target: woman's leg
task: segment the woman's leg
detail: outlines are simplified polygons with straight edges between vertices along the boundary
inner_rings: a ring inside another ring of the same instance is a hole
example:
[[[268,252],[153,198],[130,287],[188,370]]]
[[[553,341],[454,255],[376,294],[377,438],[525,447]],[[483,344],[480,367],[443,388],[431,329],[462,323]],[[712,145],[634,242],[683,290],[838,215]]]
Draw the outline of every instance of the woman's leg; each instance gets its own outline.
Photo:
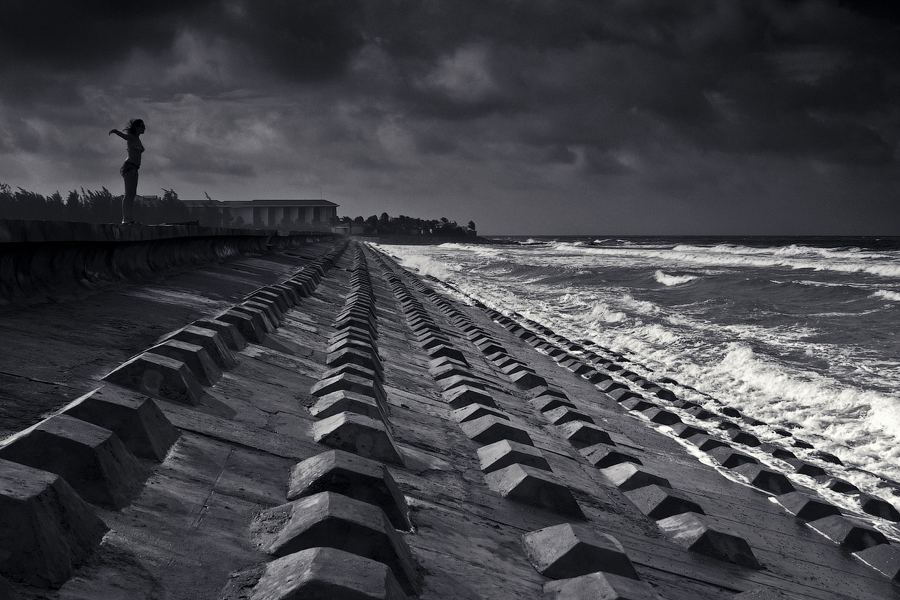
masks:
[[[125,194],[122,201],[122,222],[126,223],[134,221],[133,214],[133,208],[138,182],[138,171],[134,170],[123,174],[125,186]]]

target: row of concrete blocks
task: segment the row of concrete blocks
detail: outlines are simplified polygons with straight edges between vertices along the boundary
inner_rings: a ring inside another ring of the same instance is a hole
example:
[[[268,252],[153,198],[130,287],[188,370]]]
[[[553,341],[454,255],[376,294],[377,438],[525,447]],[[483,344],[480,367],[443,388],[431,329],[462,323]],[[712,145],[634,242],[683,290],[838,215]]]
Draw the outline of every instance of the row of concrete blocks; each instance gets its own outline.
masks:
[[[792,467],[796,473],[812,477],[830,489],[839,493],[854,494],[864,512],[892,521],[900,521],[900,514],[893,505],[879,498],[860,493],[858,489],[847,481],[831,476],[822,468],[799,458],[792,452],[771,444],[764,444],[755,436],[741,429],[739,425],[721,416],[718,427],[730,441],[750,447],[758,448],[785,462]],[[599,387],[629,410],[641,412],[653,423],[670,426],[682,423],[681,418],[675,413],[645,399],[642,395],[627,388],[600,384]],[[682,409],[693,417],[703,421],[718,416],[695,403],[668,396],[671,392],[661,394],[658,386],[649,383],[636,373],[622,369],[617,375],[641,386],[644,391],[650,390],[659,397],[672,402],[673,407]],[[578,359],[556,348],[558,362],[570,370],[591,380],[589,367]],[[589,360],[603,359],[582,346],[554,333],[554,339],[570,350],[585,352]],[[743,415],[734,408],[724,407],[721,412],[723,416],[741,419],[751,425],[763,425],[760,421]],[[489,311],[498,322],[505,326],[526,330],[513,320],[495,311]],[[817,452],[816,457],[830,463],[842,464],[837,457],[823,452]],[[812,445],[794,438],[793,445],[797,448],[812,449]],[[720,442],[714,439],[705,443],[712,445]]]
[[[420,593],[420,584],[411,550],[399,531],[410,531],[412,527],[405,498],[384,463],[339,450],[329,450],[298,463],[291,471],[285,503],[262,511],[255,516],[250,526],[250,537],[255,546],[273,559],[269,562],[236,573],[229,584],[222,595],[227,600],[250,597],[277,600],[304,598],[404,600]]]
[[[729,444],[709,435],[706,431],[683,423],[677,415],[624,388],[610,390],[608,394],[629,410],[642,412],[651,422],[671,427],[677,436],[692,442],[739,478],[764,491],[772,493],[780,504],[800,519],[810,522],[810,526],[841,546],[857,554],[861,559],[892,579],[900,581],[900,551],[889,545],[885,536],[862,521],[841,515],[837,507],[796,491],[791,483],[783,474],[760,465],[756,459],[733,449]],[[761,443],[755,436],[744,431],[735,423],[723,418],[718,427],[733,442],[760,449],[791,465],[797,473],[810,476],[834,491],[854,494],[865,512],[892,521],[900,520],[900,514],[892,505],[881,499],[862,493],[849,482],[831,476],[822,468],[804,461],[791,452],[774,445]],[[713,418],[712,414],[696,404],[675,398],[672,406],[685,409],[694,417]],[[646,381],[635,373],[624,370],[618,374],[647,390]],[[725,407],[721,413],[734,418],[741,418],[754,426],[762,423],[741,415],[736,409]],[[584,351],[583,347],[557,335],[557,340],[573,351]],[[516,323],[493,310],[495,319],[502,324]],[[826,454],[825,461],[841,464],[837,458]],[[796,447],[808,448],[812,447],[799,440],[795,440]],[[592,457],[602,456],[607,460],[608,452],[599,452]],[[659,499],[664,498],[658,489],[652,494]],[[664,514],[654,506],[648,505],[658,515]],[[571,367],[576,361],[562,363],[575,372]],[[667,498],[666,504],[678,503]],[[601,358],[594,355],[588,354],[588,358]]]
[[[482,446],[476,451],[489,488],[506,499],[534,506],[569,517],[584,519],[584,515],[571,490],[560,481],[539,449],[535,448],[531,437],[525,429],[513,424],[509,416],[502,411],[477,377],[470,372],[468,363],[461,352],[458,357],[443,356],[432,359],[429,364],[429,371],[442,390],[443,397],[452,409],[451,417],[456,420],[466,436]],[[389,275],[388,280],[415,336],[428,353],[427,344],[437,336],[447,339],[428,312],[397,275]]]
[[[292,353],[290,349],[269,336],[283,323],[287,311],[299,305],[304,298],[312,294],[326,272],[344,249],[340,247],[301,269],[285,281],[258,289],[249,295],[246,300],[211,318],[200,319],[170,335],[167,339],[121,365],[103,378],[106,381],[158,398],[192,406],[200,403],[205,387],[211,387],[221,379],[224,370],[232,369],[237,363],[234,353],[243,350],[248,342],[266,346],[283,352]]]
[[[553,425],[558,427],[562,435],[582,452],[590,463],[602,469],[611,469],[608,478],[645,514],[658,521],[660,527],[669,537],[689,550],[752,568],[760,567],[746,541],[719,525],[701,517],[704,513],[701,507],[683,494],[672,489],[670,484],[662,479],[654,484],[643,478],[644,472],[635,465],[639,460],[615,449],[615,445],[608,433],[597,427],[590,416],[578,411],[577,407],[569,401],[564,392],[545,386],[532,399],[533,406]],[[487,358],[502,368],[507,359],[499,352]],[[594,370],[590,369],[581,372],[575,369],[568,369],[583,377]],[[624,472],[626,476],[620,482],[614,478]],[[487,309],[492,317],[503,316]]]
[[[377,347],[378,331],[374,292],[365,256],[356,245],[346,301],[333,323],[335,331],[330,337],[325,360],[327,369],[310,391],[318,399],[309,411],[318,421],[312,426],[315,442],[386,463],[402,465],[404,460],[390,432],[389,405],[383,385],[384,369]]]
[[[616,600],[663,600],[652,586],[642,581],[620,542],[612,535],[592,529],[582,524],[565,523],[526,533],[522,538],[527,557],[536,571],[551,580],[544,584],[544,596],[556,600],[578,600],[593,599]]]
[[[95,512],[94,506],[117,510],[127,505],[139,494],[152,471],[151,463],[161,463],[180,434],[150,398],[110,387],[101,387],[72,402],[54,415],[4,441],[0,448],[0,575],[37,587],[60,587],[101,541],[108,528]]]
[[[73,569],[87,557],[108,529],[90,505],[116,510],[124,507],[139,494],[152,470],[147,462],[162,462],[179,433],[146,394],[192,404],[202,392],[199,381],[211,386],[224,370],[237,364],[233,353],[247,346],[240,329],[226,316],[221,319],[202,319],[175,333],[142,356],[127,363],[105,378],[141,393],[103,386],[67,405],[56,414],[4,441],[0,449],[0,478],[4,482],[0,494],[3,518],[0,522],[0,574],[39,587],[58,587],[71,576]],[[276,298],[277,302],[300,301],[287,283],[251,293],[251,301]],[[318,275],[297,278],[303,288]],[[321,265],[312,272],[322,273]]]
[[[645,514],[657,520],[665,533],[689,550],[752,568],[760,567],[746,541],[702,517],[703,510],[661,478],[650,484],[646,472],[634,466],[639,460],[617,450],[609,434],[595,425],[590,417],[579,412],[562,391],[544,386],[530,401],[595,467],[611,470],[603,472]],[[559,599],[593,597],[658,598],[650,586],[637,580],[637,575],[618,541],[605,534],[596,534],[582,525],[577,536],[570,524],[526,535],[526,549],[536,569],[544,575],[561,580],[547,584],[544,591]],[[554,489],[552,495],[537,486],[534,480],[541,470],[551,471],[550,466],[525,431],[498,420],[510,418],[497,409],[492,400],[490,404],[473,404],[455,412],[465,430],[480,425],[473,433],[483,437],[486,431],[504,437],[477,450],[482,470],[486,472],[489,486],[497,492],[510,486],[506,471],[526,474],[517,481],[517,494],[530,504],[541,505],[538,495],[553,499],[544,507],[571,517],[585,518],[568,488]],[[436,295],[431,298],[451,318],[462,315],[448,302],[434,299]],[[504,365],[504,352],[497,351],[487,358],[499,366]],[[579,564],[579,568],[567,569],[560,566],[568,561]],[[600,549],[586,539],[601,540]],[[609,566],[623,564],[622,572]]]

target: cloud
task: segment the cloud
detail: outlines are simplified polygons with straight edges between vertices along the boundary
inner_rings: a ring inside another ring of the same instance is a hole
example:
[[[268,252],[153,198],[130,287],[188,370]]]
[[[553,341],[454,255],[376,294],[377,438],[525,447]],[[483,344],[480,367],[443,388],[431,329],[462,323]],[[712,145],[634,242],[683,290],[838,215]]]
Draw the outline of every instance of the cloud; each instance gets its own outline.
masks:
[[[87,6],[39,0],[0,4],[0,57],[0,181],[37,189],[121,184],[116,171],[125,150],[105,132],[135,116],[146,119],[144,186],[174,188],[185,198],[207,191],[220,198],[318,195],[321,185],[349,208],[379,201],[405,214],[439,213],[444,202],[471,212],[453,218],[477,221],[483,231],[516,226],[534,233],[553,224],[588,228],[621,220],[570,220],[556,202],[588,215],[597,199],[648,212],[643,226],[701,223],[709,227],[776,226],[747,205],[787,203],[803,210],[782,210],[798,228],[811,221],[803,212],[824,194],[830,198],[829,218],[846,223],[848,205],[884,224],[898,212],[888,200],[900,194],[900,108],[900,41],[897,12],[878,2],[825,0],[608,0],[460,0],[451,3],[422,0],[327,0],[252,2],[248,0],[162,0],[151,5],[96,2]],[[502,207],[534,205],[505,215]]]

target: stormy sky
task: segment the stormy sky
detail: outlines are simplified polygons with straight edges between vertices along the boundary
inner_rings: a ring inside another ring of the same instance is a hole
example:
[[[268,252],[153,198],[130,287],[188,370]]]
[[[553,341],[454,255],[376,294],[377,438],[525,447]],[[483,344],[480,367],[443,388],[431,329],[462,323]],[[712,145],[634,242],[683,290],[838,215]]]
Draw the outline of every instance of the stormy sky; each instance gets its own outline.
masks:
[[[900,13],[895,2],[818,0],[156,0],[152,2],[5,0],[0,5],[0,182],[46,194],[80,188],[123,191],[118,169],[125,157],[124,141],[106,133],[137,116],[147,122],[139,193],[154,194],[171,187],[184,199],[324,198],[340,204],[338,215],[387,214],[475,221],[482,234],[900,234]]]

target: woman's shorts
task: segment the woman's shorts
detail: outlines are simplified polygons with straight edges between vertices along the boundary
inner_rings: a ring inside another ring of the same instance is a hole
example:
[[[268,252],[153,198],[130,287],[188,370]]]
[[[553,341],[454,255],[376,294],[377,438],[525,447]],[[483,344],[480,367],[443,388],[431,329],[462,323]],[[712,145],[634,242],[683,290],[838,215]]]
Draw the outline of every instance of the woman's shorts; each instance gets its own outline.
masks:
[[[132,162],[126,161],[120,169],[120,173],[123,177],[130,174],[138,172],[139,166]]]

